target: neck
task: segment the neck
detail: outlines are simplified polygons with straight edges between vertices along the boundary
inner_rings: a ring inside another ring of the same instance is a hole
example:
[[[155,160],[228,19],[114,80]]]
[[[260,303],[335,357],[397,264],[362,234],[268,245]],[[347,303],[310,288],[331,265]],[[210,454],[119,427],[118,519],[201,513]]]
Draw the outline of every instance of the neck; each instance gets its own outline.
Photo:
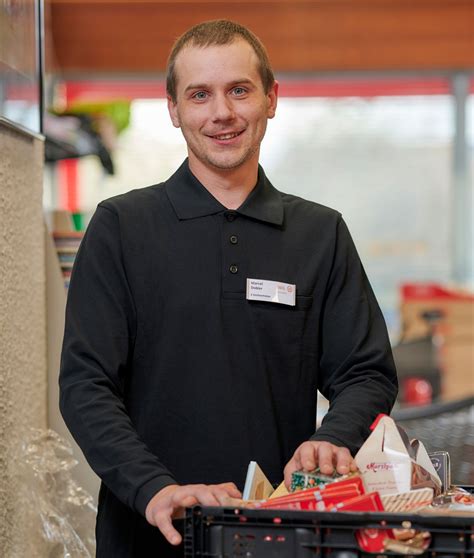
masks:
[[[227,209],[236,209],[241,206],[257,183],[258,177],[258,160],[251,161],[234,169],[214,169],[204,164],[190,154],[189,159],[189,167],[192,173],[211,194],[215,198]]]

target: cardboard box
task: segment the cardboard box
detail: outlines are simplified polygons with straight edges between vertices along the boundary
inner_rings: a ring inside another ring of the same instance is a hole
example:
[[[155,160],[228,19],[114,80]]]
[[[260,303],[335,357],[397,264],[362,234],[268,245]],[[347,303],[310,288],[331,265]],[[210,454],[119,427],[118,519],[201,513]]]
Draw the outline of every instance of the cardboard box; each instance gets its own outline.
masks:
[[[474,294],[463,290],[449,288],[433,283],[410,283],[402,286],[401,291],[402,298],[401,307],[402,329],[401,336],[404,342],[433,335],[433,340],[438,352],[438,361],[441,374],[441,395],[443,400],[450,400],[462,398],[474,394]],[[434,317],[431,321],[425,318],[426,313],[430,313]]]
[[[439,312],[439,319],[433,320],[435,332],[447,338],[452,339],[474,340],[474,294],[463,290],[450,289],[433,283],[408,283],[401,286],[401,299],[402,337],[404,341],[415,339],[429,335],[432,330],[429,320],[425,319],[424,314],[429,313],[434,316]]]
[[[439,359],[441,371],[441,389],[443,400],[455,400],[474,395],[474,341],[465,341],[448,340],[441,345],[439,352],[440,357]]]

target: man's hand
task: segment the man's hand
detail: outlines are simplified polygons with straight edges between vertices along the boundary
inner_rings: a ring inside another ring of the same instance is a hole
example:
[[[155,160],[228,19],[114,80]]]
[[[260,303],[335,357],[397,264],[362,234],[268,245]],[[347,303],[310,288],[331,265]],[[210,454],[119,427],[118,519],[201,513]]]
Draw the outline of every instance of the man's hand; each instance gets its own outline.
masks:
[[[298,447],[293,456],[284,469],[284,478],[285,486],[290,490],[291,480],[291,476],[294,471],[301,470],[308,472],[313,471],[318,465],[322,474],[330,475],[334,472],[334,466],[339,474],[346,474],[352,471],[356,471],[357,467],[348,449],[344,447],[339,447],[324,441],[306,441]]]
[[[226,505],[229,498],[241,498],[241,493],[233,483],[222,483],[224,484],[212,485],[197,484],[193,485],[171,485],[167,486],[161,490],[151,499],[146,508],[145,514],[148,522],[152,525],[158,527],[161,532],[170,544],[177,545],[181,543],[182,537],[172,525],[172,520],[184,516],[184,508],[199,504],[207,506],[217,506]]]

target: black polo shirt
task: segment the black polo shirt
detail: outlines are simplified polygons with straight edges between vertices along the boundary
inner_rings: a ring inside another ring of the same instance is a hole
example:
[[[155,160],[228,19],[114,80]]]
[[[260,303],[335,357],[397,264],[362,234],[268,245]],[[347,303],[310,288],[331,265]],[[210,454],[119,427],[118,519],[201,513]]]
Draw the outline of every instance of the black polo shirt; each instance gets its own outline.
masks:
[[[69,291],[60,381],[62,414],[93,468],[103,480],[98,526],[111,531],[123,521],[112,508],[126,504],[129,514],[143,514],[148,501],[159,489],[171,483],[215,483],[233,480],[242,489],[249,460],[257,460],[273,484],[281,481],[284,466],[300,443],[310,438],[330,441],[356,451],[368,434],[370,424],[379,412],[390,412],[396,393],[396,378],[385,324],[341,214],[331,209],[275,190],[260,167],[257,186],[238,210],[229,211],[218,202],[191,173],[186,161],[166,183],[130,192],[100,203],[77,254]],[[246,299],[246,278],[278,281],[296,285],[296,306]],[[315,435],[316,397],[317,388],[331,401],[330,411]]]

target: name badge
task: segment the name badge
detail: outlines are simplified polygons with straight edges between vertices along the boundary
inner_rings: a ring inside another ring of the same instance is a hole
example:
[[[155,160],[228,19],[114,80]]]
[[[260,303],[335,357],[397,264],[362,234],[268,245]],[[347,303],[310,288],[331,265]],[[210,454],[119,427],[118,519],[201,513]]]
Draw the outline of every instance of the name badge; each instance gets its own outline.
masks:
[[[296,285],[284,283],[276,281],[248,278],[246,279],[246,299],[277,303],[293,306],[295,306]]]

